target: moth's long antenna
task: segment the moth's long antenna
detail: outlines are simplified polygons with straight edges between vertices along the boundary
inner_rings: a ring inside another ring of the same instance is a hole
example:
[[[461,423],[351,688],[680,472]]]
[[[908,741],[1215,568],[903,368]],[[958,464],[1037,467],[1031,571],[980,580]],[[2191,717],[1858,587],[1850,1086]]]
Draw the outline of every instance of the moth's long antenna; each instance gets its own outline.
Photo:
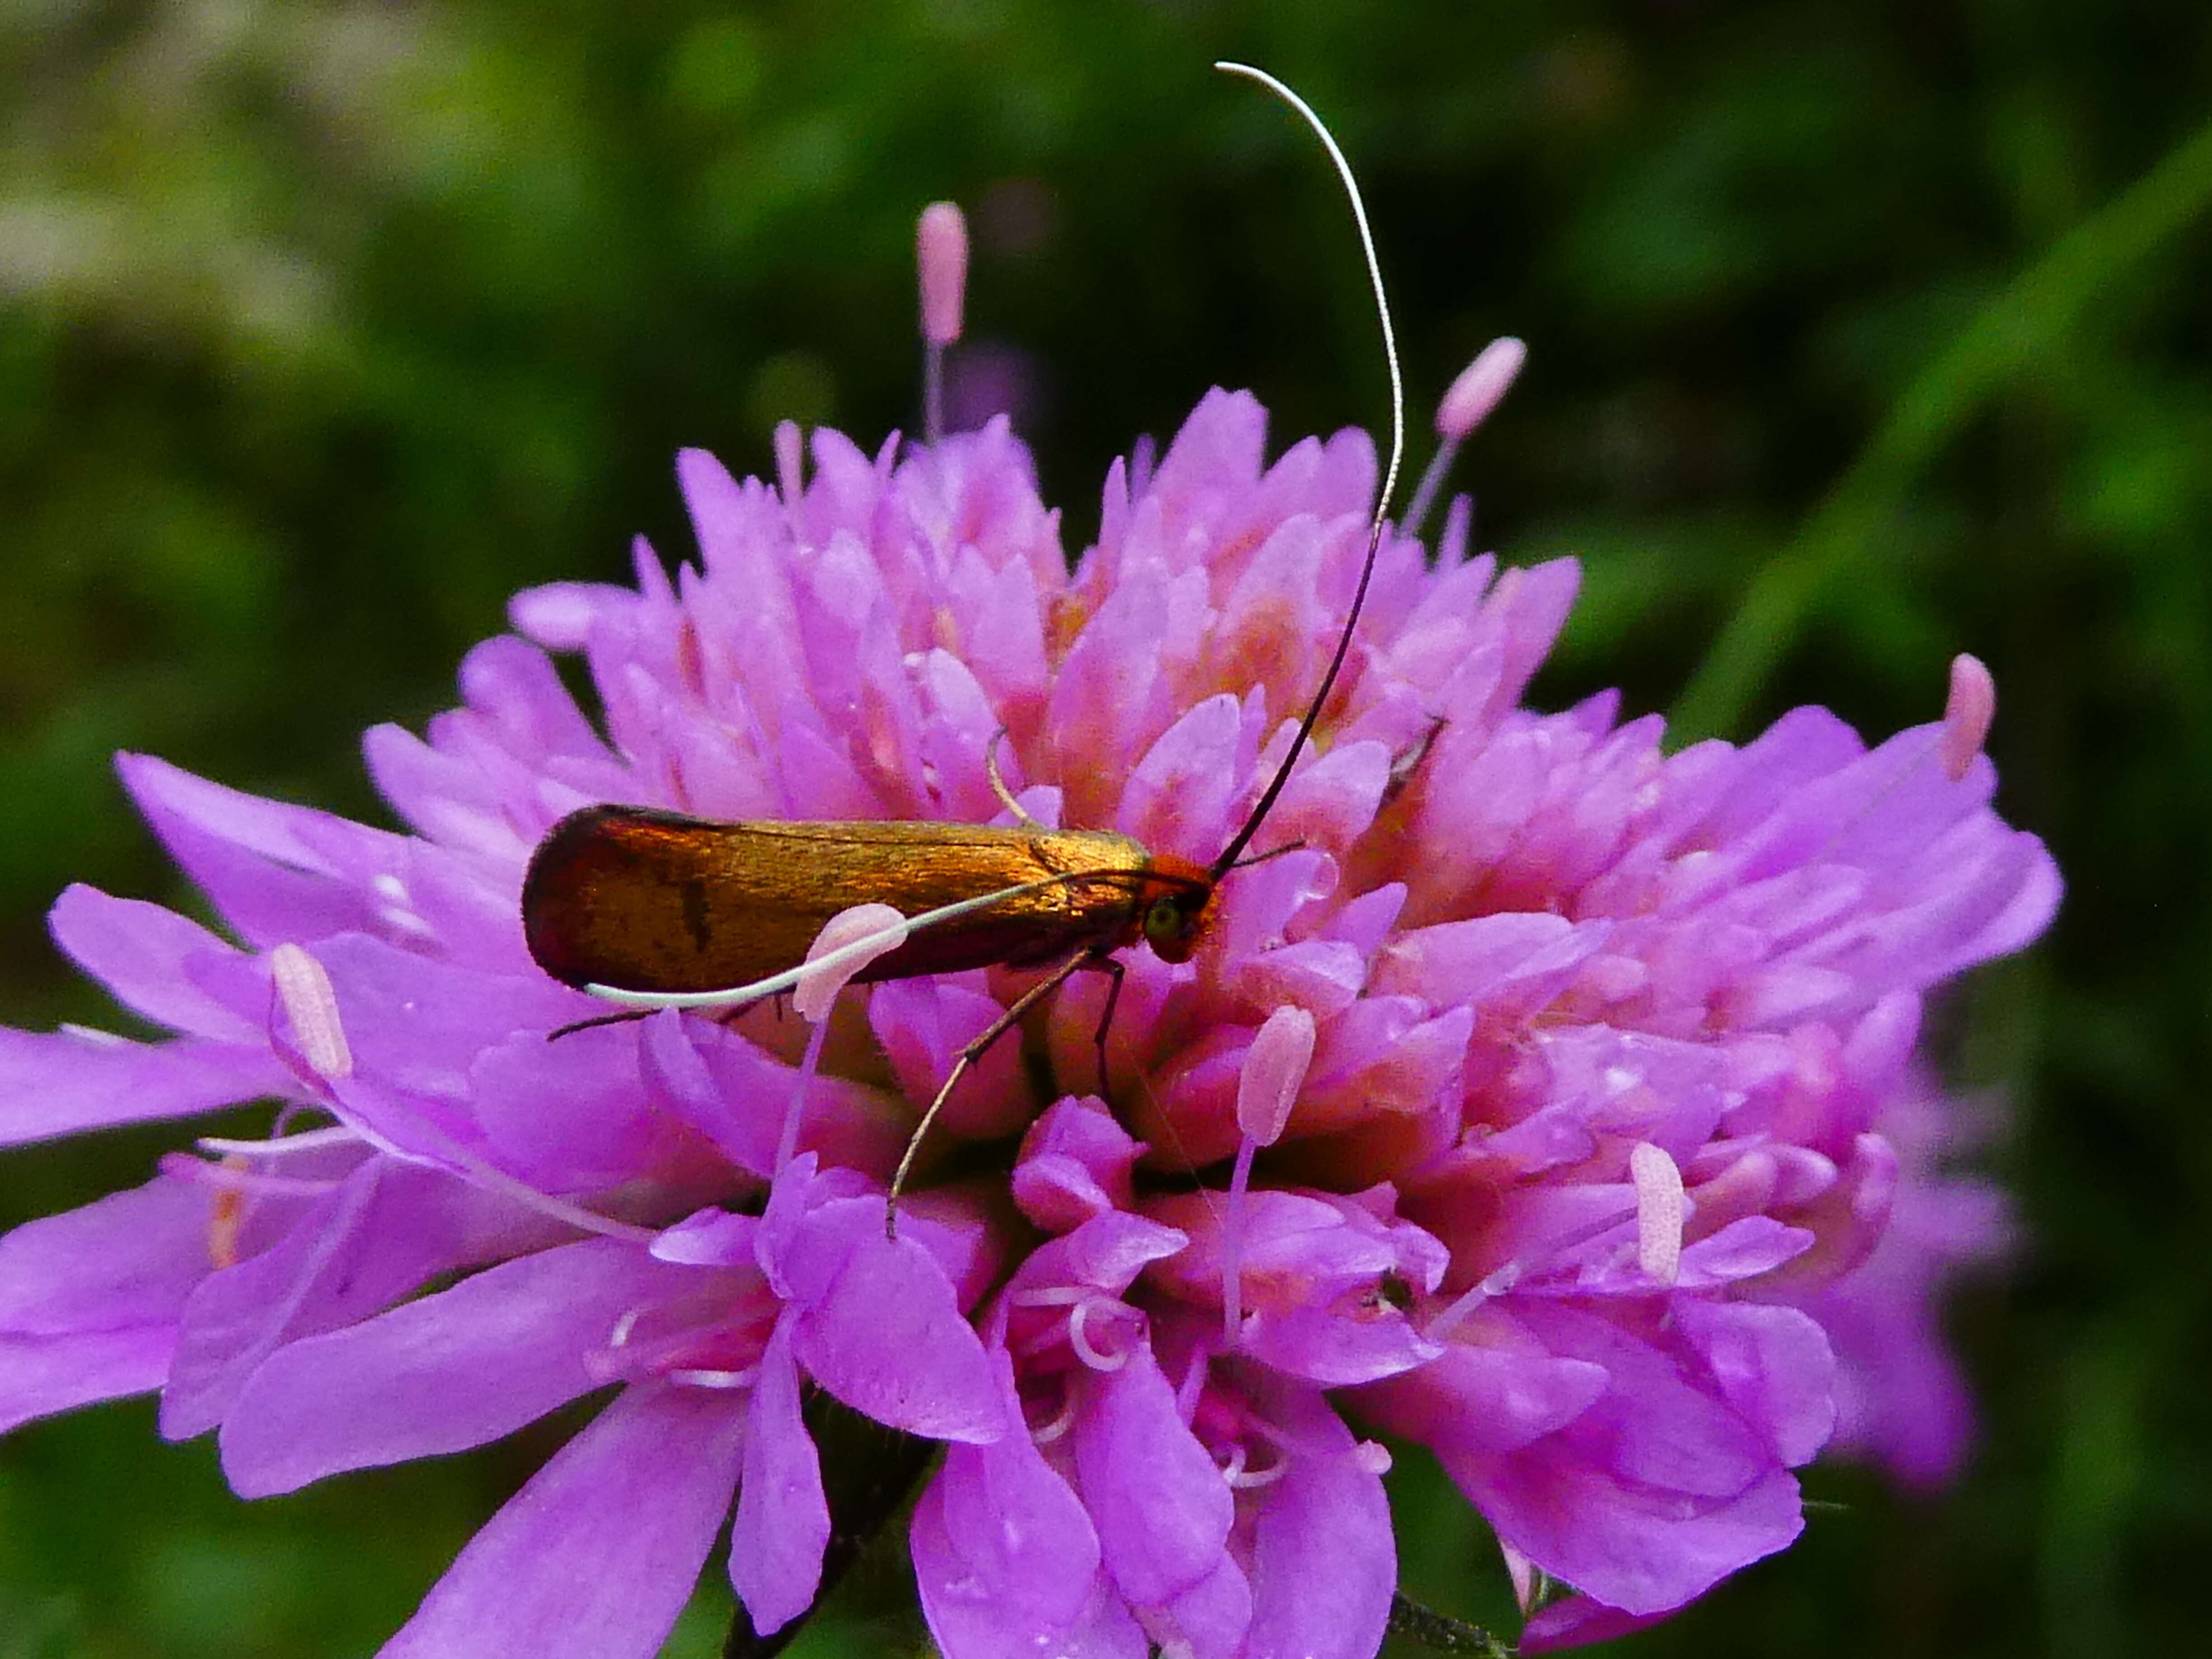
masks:
[[[1345,661],[1377,559],[1389,505],[1397,483],[1405,447],[1404,394],[1393,325],[1364,201],[1352,171],[1329,130],[1308,104],[1285,83],[1258,68],[1231,61],[1217,61],[1215,69],[1258,82],[1289,106],[1308,124],[1326,149],[1350,200],[1377,312],[1391,387],[1392,438],[1389,458],[1377,499],[1359,580],[1334,653],[1285,759],[1244,824],[1210,867],[1210,878],[1217,882],[1235,864],[1285,788]]]

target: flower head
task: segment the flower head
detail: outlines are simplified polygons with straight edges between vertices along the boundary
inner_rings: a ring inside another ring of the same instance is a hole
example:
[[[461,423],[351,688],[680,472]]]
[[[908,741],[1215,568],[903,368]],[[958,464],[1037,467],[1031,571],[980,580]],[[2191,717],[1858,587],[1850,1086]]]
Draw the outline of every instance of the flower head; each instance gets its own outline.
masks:
[[[724,1023],[673,1012],[548,1037],[604,1010],[532,963],[517,908],[532,848],[573,809],[622,801],[726,819],[1011,821],[986,768],[993,746],[1024,811],[1205,864],[1226,846],[1287,748],[1358,580],[1376,468],[1356,433],[1266,457],[1260,405],[1213,392],[1158,461],[1111,471],[1097,539],[1073,564],[1006,426],[869,456],[832,431],[779,441],[775,487],[687,453],[678,467],[700,550],[674,576],[641,544],[635,587],[567,584],[524,592],[424,736],[379,727],[366,754],[404,835],[236,793],[145,757],[120,763],[140,810],[222,918],[225,937],[156,907],[74,888],[52,915],[62,948],[170,1039],[0,1033],[0,1133],[15,1142],[265,1098],[280,1103],[269,1139],[202,1143],[148,1183],[0,1240],[0,1419],[159,1389],[166,1435],[217,1433],[231,1482],[247,1496],[485,1442],[595,1391],[610,1402],[471,1542],[386,1654],[645,1655],[656,1650],[734,1504],[730,1576],[757,1629],[781,1626],[813,1601],[831,1522],[805,1391],[947,1447],[911,1523],[922,1607],[951,1659],[1053,1651],[1364,1657],[1378,1647],[1396,1578],[1377,1429],[1433,1450],[1510,1553],[1578,1592],[1539,1615],[1535,1640],[1573,1641],[1674,1609],[1799,1530],[1798,1468],[1831,1437],[1841,1398],[1869,1443],[1949,1386],[1940,1365],[1875,1384],[1850,1370],[1857,1333],[1888,1319],[1925,1334],[1932,1268],[1885,1269],[1899,1218],[1929,1215],[1931,1094],[1913,1059],[1923,996],[1954,973],[2033,939],[2058,896],[2048,854],[1990,811],[1991,768],[1939,725],[1869,748],[1832,714],[1799,709],[1751,744],[1663,750],[1657,720],[1620,721],[1612,696],[1547,715],[1519,702],[1574,595],[1571,562],[1510,571],[1467,554],[1463,509],[1435,550],[1387,537],[1356,647],[1249,866],[1224,876],[1188,962],[1127,950],[1099,1067],[1108,976],[1078,974],[954,1090],[886,1236],[888,1180],[951,1060],[1033,977],[999,968],[848,988],[817,1024],[765,1002]],[[553,659],[586,664],[598,708],[571,699]]]

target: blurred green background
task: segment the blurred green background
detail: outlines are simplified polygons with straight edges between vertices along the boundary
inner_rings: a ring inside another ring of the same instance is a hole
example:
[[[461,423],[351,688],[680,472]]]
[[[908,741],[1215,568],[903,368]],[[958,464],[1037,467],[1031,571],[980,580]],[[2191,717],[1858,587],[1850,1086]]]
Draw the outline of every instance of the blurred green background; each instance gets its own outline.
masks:
[[[1954,1492],[1905,1498],[1862,1472],[1819,1468],[1808,1537],[1626,1651],[1646,1655],[2186,1654],[2207,1642],[2194,1577],[2212,1540],[2212,1147],[2206,857],[2212,830],[2212,21],[2198,0],[1292,3],[1288,0],[798,0],[784,4],[8,0],[0,38],[0,1018],[114,1020],[45,942],[42,912],[66,881],[181,899],[112,781],[112,750],[149,749],[239,786],[380,817],[355,759],[359,729],[448,702],[452,666],[522,584],[623,573],[631,532],[689,551],[670,460],[687,443],[763,471],[775,419],[834,420],[867,444],[915,422],[911,216],[938,196],[967,204],[976,240],[965,374],[1018,385],[1047,489],[1083,544],[1107,462],[1142,431],[1164,436],[1210,383],[1255,388],[1287,435],[1381,418],[1382,374],[1344,209],[1312,145],[1282,109],[1205,65],[1233,54],[1289,77],[1328,115],[1363,173],[1399,312],[1418,430],[1447,379],[1492,334],[1525,336],[1531,369],[1462,465],[1488,542],[1521,560],[1581,551],[1589,590],[1540,694],[1554,705],[1604,684],[1738,738],[1795,701],[1824,702],[1876,733],[1935,715],[1950,653],[1972,648],[1996,672],[2003,811],[2054,845],[2071,892],[2043,948],[1975,981],[1941,1024],[1952,1079],[2009,1093],[2012,1130],[1991,1158],[2020,1198],[2029,1242],[2015,1269],[1954,1309],[1986,1421],[1980,1455]],[[568,1423],[485,1454],[246,1506],[222,1488],[210,1446],[163,1447],[143,1402],[31,1427],[0,1444],[0,1656],[368,1656]],[[1495,1613],[1498,1580],[1477,1524],[1418,1467],[1404,1480],[1407,1578],[1441,1607]],[[0,1170],[0,1223],[139,1180],[173,1131],[10,1153]],[[809,1638],[812,1652],[877,1651],[909,1638],[860,1610]],[[713,1575],[669,1651],[711,1654],[727,1603]]]

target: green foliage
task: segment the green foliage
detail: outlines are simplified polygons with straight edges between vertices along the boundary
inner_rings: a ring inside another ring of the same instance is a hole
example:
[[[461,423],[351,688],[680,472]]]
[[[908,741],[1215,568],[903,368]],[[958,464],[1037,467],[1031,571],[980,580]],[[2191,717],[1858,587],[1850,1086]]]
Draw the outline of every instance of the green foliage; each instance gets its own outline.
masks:
[[[2212,1416],[2201,1381],[2212,1238],[2206,847],[2212,842],[2211,140],[2202,129],[2212,20],[2171,0],[1827,7],[1811,1],[1455,0],[812,0],[808,3],[185,5],[48,0],[0,15],[0,1012],[15,1023],[114,1018],[43,944],[40,916],[68,880],[187,903],[109,781],[112,750],[149,749],[239,786],[377,817],[354,755],[360,729],[449,701],[452,665],[526,583],[622,574],[632,532],[687,551],[669,461],[688,442],[759,471],[775,418],[834,419],[866,442],[910,421],[916,398],[911,216],[933,197],[962,199],[975,223],[973,337],[1024,354],[1040,470],[1080,545],[1106,462],[1141,431],[1164,435],[1210,382],[1253,386],[1289,434],[1382,416],[1363,282],[1332,181],[1284,112],[1205,67],[1233,54],[1285,75],[1329,116],[1370,190],[1419,407],[1493,333],[1527,337],[1532,368],[1462,467],[1480,492],[1484,538],[1516,556],[1583,551],[1589,596],[1540,691],[1556,704],[1605,685],[1737,736],[1795,701],[1826,702],[1870,731],[1930,717],[1957,648],[1996,669],[2006,811],[2053,842],[2072,885],[2056,935],[2032,961],[1984,976],[1952,1012],[1955,1075],[2008,1090],[2014,1130],[1999,1154],[2033,1242],[2016,1273],[1958,1312],[1989,1424],[1982,1459],[1955,1495],[1905,1500],[1859,1474],[1820,1470],[1806,1540],[1631,1650],[1652,1655],[2185,1651],[2203,1640],[2185,1590],[2212,1520]],[[0,1656],[368,1654],[548,1441],[246,1507],[223,1493],[208,1448],[164,1449],[140,1407],[34,1426],[0,1445]],[[1444,1611],[1498,1619],[1500,1579],[1432,1470],[1403,1479],[1408,1585]],[[2,1222],[143,1178],[163,1135],[10,1155]],[[670,1652],[711,1654],[723,1593],[710,1584]],[[867,1613],[808,1638],[822,1654],[884,1645]]]

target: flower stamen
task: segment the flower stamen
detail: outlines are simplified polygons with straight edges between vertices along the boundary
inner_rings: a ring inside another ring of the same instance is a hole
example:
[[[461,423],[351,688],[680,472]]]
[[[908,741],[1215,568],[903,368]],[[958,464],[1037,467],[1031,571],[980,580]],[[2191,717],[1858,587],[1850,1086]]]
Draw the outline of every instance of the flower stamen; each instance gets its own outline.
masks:
[[[301,1055],[311,1070],[327,1083],[350,1077],[354,1062],[340,1018],[334,988],[319,962],[299,945],[288,942],[275,946],[268,958],[276,994],[292,1028]]]
[[[690,1368],[672,1370],[664,1373],[666,1381],[680,1385],[714,1390],[735,1390],[750,1388],[759,1376],[759,1367],[754,1366],[738,1370]]]
[[[1519,374],[1528,356],[1526,343],[1510,336],[1493,339],[1455,379],[1439,402],[1434,421],[1441,443],[1415,490],[1401,526],[1407,535],[1418,535],[1467,438],[1493,412]]]
[[[1031,1439],[1036,1445],[1042,1447],[1053,1443],[1070,1431],[1078,1413],[1078,1405],[1075,1392],[1069,1389],[1065,1395],[1061,1408],[1056,1415],[1044,1425],[1030,1431]]]
[[[1091,1370],[1105,1372],[1117,1371],[1127,1364],[1130,1355],[1127,1349],[1114,1353],[1100,1349],[1091,1342],[1088,1334],[1089,1321],[1094,1310],[1104,1307],[1109,1319],[1121,1311],[1123,1304],[1100,1295],[1079,1303],[1071,1310],[1066,1326],[1068,1342],[1079,1358]]]
[[[1679,1276],[1686,1206],[1682,1176],[1674,1160],[1664,1149],[1647,1141],[1638,1143],[1631,1152],[1629,1164],[1637,1194],[1637,1261],[1645,1275],[1670,1287]]]
[[[962,335],[969,250],[964,216],[956,204],[945,200],[928,205],[919,217],[916,235],[917,263],[924,343],[924,428],[926,442],[933,447],[941,441],[945,428],[944,350]]]
[[[1232,1352],[1240,1346],[1242,1328],[1242,1224],[1253,1162],[1259,1146],[1273,1145],[1283,1133],[1313,1057],[1316,1029],[1313,1016],[1303,1008],[1287,1005],[1272,1012],[1255,1035],[1240,1072],[1237,1111],[1241,1134],[1220,1232],[1222,1294],[1224,1344]]]
[[[202,1150],[227,1157],[253,1158],[279,1158],[341,1146],[366,1146],[363,1136],[349,1126],[340,1124],[291,1135],[278,1135],[264,1139],[243,1139],[222,1137],[200,1137],[196,1143]]]
[[[1979,659],[1963,652],[1953,659],[1944,718],[1941,758],[1946,775],[1954,783],[1963,781],[1986,740],[1996,711],[1996,690],[1993,676]]]

